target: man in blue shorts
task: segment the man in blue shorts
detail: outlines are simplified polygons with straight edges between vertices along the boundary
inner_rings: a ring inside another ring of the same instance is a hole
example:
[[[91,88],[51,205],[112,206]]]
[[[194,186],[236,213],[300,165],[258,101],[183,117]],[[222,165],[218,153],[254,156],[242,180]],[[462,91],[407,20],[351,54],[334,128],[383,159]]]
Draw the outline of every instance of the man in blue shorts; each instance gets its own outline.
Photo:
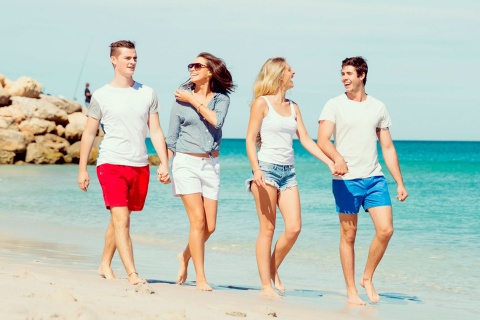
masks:
[[[358,213],[361,206],[370,213],[376,232],[375,236],[370,246],[368,258],[360,285],[364,287],[371,303],[377,303],[380,299],[373,285],[373,275],[384,254],[393,233],[393,221],[391,201],[386,180],[378,163],[377,144],[378,138],[386,165],[397,185],[397,199],[403,202],[407,198],[408,194],[405,188],[397,156],[389,130],[391,121],[385,105],[365,92],[368,69],[366,61],[361,57],[352,57],[342,61],[341,79],[345,89],[345,93],[328,101],[323,108],[319,119],[318,144],[321,149],[334,163],[332,187],[340,222],[340,255],[347,291],[347,301],[354,304],[365,305],[364,301],[359,297],[354,278],[354,267],[355,263],[354,246],[357,228]],[[330,140],[333,133],[334,145]]]

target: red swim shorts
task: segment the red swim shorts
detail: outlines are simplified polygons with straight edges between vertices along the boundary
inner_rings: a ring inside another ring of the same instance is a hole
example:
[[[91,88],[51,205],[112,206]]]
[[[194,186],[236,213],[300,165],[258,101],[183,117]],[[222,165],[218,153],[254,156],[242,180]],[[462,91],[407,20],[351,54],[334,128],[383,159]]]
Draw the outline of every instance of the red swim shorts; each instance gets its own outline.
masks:
[[[97,167],[97,175],[102,188],[105,204],[107,209],[114,207],[128,207],[129,210],[134,211],[139,211],[143,209],[148,189],[149,180],[150,176],[149,165],[141,167],[135,167],[122,165],[106,164],[102,164]]]

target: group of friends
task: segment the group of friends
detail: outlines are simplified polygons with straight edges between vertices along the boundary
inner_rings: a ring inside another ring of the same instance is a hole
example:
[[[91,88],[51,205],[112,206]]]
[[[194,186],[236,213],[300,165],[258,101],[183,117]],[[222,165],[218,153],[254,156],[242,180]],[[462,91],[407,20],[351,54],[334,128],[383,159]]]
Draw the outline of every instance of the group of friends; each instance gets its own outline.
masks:
[[[246,149],[253,173],[246,183],[246,188],[254,196],[259,222],[259,230],[256,246],[256,257],[261,283],[261,296],[276,297],[286,290],[277,272],[301,232],[301,211],[294,164],[293,136],[297,135],[303,147],[327,166],[332,174],[332,188],[340,224],[340,257],[346,285],[347,302],[364,306],[365,301],[359,297],[354,275],[355,265],[354,247],[357,229],[358,214],[361,207],[371,216],[375,229],[363,275],[360,282],[372,304],[380,300],[372,281],[374,273],[386,250],[393,233],[392,205],[387,183],[378,160],[377,145],[379,141],[385,163],[397,185],[397,199],[403,202],[408,196],[403,180],[396,151],[389,130],[391,120],[385,105],[365,92],[368,69],[366,61],[361,57],[351,57],[342,61],[341,78],[345,92],[327,102],[320,115],[317,142],[313,141],[306,130],[299,106],[293,101],[286,98],[287,91],[292,88],[295,72],[283,57],[267,59],[255,80],[246,139]],[[180,265],[177,281],[180,285],[186,281],[189,261],[193,260],[196,276],[195,283],[198,290],[211,291],[204,271],[205,243],[215,230],[220,186],[220,172],[219,157],[223,126],[230,103],[229,95],[236,89],[231,74],[223,60],[207,52],[202,52],[188,65],[189,79],[174,92],[175,102],[171,111],[168,133],[164,135],[159,118],[159,103],[153,89],[132,79],[138,61],[134,42],[122,40],[110,44],[110,58],[114,71],[114,80],[92,93],[87,112],[87,121],[81,142],[78,178],[78,186],[86,192],[91,179],[87,170],[88,159],[100,126],[105,134],[100,146],[96,169],[106,207],[111,214],[105,237],[105,244],[98,273],[106,279],[116,279],[111,264],[114,254],[118,251],[130,283],[134,285],[146,283],[139,275],[135,266],[130,231],[130,213],[143,209],[148,189],[150,170],[145,141],[148,132],[160,160],[156,179],[165,184],[172,182],[173,195],[182,199],[190,224],[189,239],[184,251],[178,255]],[[276,220],[277,206],[283,218],[286,228],[272,248]]]

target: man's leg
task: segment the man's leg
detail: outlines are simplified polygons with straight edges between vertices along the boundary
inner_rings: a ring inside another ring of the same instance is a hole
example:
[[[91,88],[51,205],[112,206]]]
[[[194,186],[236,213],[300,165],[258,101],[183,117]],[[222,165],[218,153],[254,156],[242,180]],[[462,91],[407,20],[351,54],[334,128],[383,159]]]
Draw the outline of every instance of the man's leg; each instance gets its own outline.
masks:
[[[340,257],[346,285],[347,293],[347,303],[363,305],[367,304],[358,296],[358,291],[355,284],[354,274],[355,272],[355,260],[354,247],[357,228],[358,214],[349,214],[339,213],[340,227]]]
[[[376,233],[370,246],[368,258],[365,268],[363,277],[360,283],[366,290],[368,297],[372,303],[377,303],[380,299],[373,285],[373,275],[387,248],[389,242],[393,234],[393,223],[392,206],[382,206],[380,207],[370,208],[368,209],[375,227]]]
[[[118,251],[127,273],[129,282],[134,285],[141,283],[145,283],[145,280],[139,278],[134,264],[133,249],[131,240],[129,232],[130,230],[130,215],[131,211],[129,211],[128,207],[111,207],[110,211],[112,216],[113,226],[115,237],[115,241],[116,247]]]
[[[109,280],[116,279],[116,278],[111,267],[111,262],[113,258],[114,254],[116,250],[115,239],[115,235],[112,215],[105,235],[105,243],[103,252],[102,256],[102,260],[98,271],[99,275]]]

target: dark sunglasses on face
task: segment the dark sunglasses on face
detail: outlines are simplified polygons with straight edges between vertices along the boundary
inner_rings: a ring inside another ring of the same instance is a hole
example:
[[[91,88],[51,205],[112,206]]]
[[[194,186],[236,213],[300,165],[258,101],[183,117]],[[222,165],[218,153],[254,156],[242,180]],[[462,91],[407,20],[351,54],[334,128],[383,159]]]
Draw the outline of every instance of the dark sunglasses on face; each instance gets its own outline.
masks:
[[[189,71],[190,69],[194,68],[195,71],[199,71],[202,68],[207,68],[207,66],[200,63],[192,63],[187,65]]]

